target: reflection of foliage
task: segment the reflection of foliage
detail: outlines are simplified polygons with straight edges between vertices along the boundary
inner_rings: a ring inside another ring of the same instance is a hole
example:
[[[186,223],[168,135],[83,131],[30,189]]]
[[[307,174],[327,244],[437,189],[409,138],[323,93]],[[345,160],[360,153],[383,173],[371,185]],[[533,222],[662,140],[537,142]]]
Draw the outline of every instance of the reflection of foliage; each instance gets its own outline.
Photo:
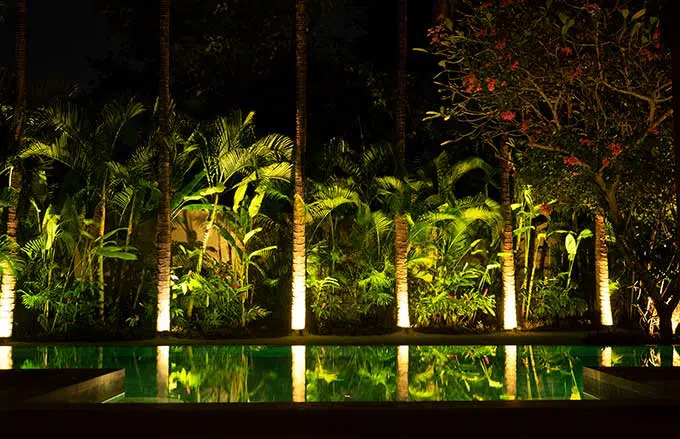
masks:
[[[334,347],[309,347],[308,356],[315,359],[307,366],[307,401],[340,401],[345,400],[368,401],[391,401],[396,391],[396,375],[395,371],[396,357],[396,347]]]
[[[169,388],[171,396],[189,402],[248,402],[290,400],[290,384],[282,383],[281,377],[290,375],[290,367],[288,362],[281,362],[279,357],[270,358],[269,355],[259,356],[263,349],[256,347],[182,347],[174,348],[171,357],[173,361]],[[256,368],[256,363],[264,367]]]

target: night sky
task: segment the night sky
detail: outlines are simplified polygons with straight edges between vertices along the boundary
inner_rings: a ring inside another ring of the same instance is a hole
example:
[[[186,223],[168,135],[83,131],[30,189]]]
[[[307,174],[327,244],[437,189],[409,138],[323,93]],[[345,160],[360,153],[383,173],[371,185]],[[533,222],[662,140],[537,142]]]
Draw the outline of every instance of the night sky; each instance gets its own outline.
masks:
[[[84,87],[96,77],[90,68],[89,58],[98,58],[106,55],[108,51],[115,50],[116,44],[114,36],[109,34],[105,18],[99,12],[97,2],[90,0],[30,0],[29,5],[28,45],[29,49],[29,83],[43,83],[48,80],[53,86],[66,85],[76,83]],[[0,54],[3,64],[13,64],[14,36],[12,13],[13,6],[11,1],[5,1],[2,9],[6,18],[0,27]]]

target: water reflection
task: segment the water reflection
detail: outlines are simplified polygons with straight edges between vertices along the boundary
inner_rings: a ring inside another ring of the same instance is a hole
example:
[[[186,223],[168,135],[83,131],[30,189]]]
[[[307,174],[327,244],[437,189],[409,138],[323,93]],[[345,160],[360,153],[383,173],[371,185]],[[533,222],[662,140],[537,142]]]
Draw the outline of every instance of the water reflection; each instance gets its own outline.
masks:
[[[506,345],[504,349],[505,353],[505,388],[507,396],[507,399],[512,400],[516,399],[517,391],[517,346],[513,345]]]
[[[409,397],[409,345],[399,345],[397,353],[397,401],[408,401]]]
[[[170,346],[158,346],[156,349],[156,373],[157,395],[158,398],[165,398],[168,396],[169,372],[170,367],[169,356]]]
[[[613,351],[612,347],[605,347],[600,350],[600,366],[603,367],[612,367],[612,357]]]
[[[306,372],[306,346],[291,346],[292,366],[291,365],[292,375],[292,402],[305,402]]]
[[[0,370],[11,370],[13,366],[12,351],[12,346],[0,346]]]
[[[513,346],[296,346],[291,347],[225,346],[98,347],[88,346],[0,347],[0,368],[126,368],[126,397],[132,399],[191,402],[364,401],[429,401],[579,399],[583,396],[582,373],[584,366],[629,367],[647,367],[680,365],[680,350],[653,346],[625,347]]]

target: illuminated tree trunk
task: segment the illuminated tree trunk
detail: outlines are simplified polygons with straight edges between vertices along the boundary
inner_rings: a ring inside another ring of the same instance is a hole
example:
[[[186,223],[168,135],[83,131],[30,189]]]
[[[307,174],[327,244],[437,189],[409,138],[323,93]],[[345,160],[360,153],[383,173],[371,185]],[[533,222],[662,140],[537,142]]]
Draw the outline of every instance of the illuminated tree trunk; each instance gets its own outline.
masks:
[[[306,91],[308,68],[308,54],[306,29],[307,25],[306,8],[306,0],[296,0],[296,138],[294,168],[294,195],[293,218],[293,247],[291,325],[292,331],[303,331],[306,326],[306,256],[305,215],[303,165],[303,160],[307,138],[307,95]]]
[[[17,25],[15,45],[16,67],[17,71],[16,92],[16,102],[14,118],[14,133],[13,140],[15,152],[19,152],[23,135],[27,92],[27,58],[26,54],[27,42],[27,0],[17,0]],[[9,266],[4,266],[2,272],[2,285],[0,289],[0,337],[11,337],[13,329],[16,279]],[[17,215],[17,200],[8,209],[6,231],[7,239],[16,244],[19,230],[19,221]],[[16,167],[11,170],[9,185],[13,192],[18,195],[22,186],[22,173],[20,167]]]
[[[306,396],[305,392],[306,384],[306,347],[302,344],[297,346],[291,346],[292,362],[292,402],[305,402]]]
[[[405,174],[406,117],[407,95],[407,58],[408,44],[407,21],[407,0],[398,0],[399,34],[399,63],[397,73],[397,86],[398,90],[396,118],[397,126],[397,147],[396,156],[398,177],[403,178]],[[408,248],[408,222],[400,211],[395,217],[395,269],[397,320],[397,327],[403,329],[410,327],[409,311],[407,258]]]
[[[600,315],[600,324],[605,327],[612,326],[613,322],[610,299],[609,288],[608,253],[606,239],[605,218],[603,212],[598,212],[595,216],[595,269],[597,300],[597,309]]]
[[[169,390],[168,386],[169,382],[169,369],[170,365],[169,358],[169,346],[157,346],[156,368],[157,390],[157,397],[165,399],[169,394]]]
[[[409,401],[409,346],[407,345],[398,345],[397,360],[397,401]]]
[[[512,160],[509,146],[503,138],[501,141],[501,205],[504,223],[501,246],[502,283],[503,303],[503,311],[502,328],[505,330],[511,330],[517,328],[517,320],[515,282],[515,268],[513,250],[513,226],[512,219],[510,177],[512,165]]]
[[[505,388],[508,399],[512,400],[516,399],[517,389],[517,345],[507,345],[504,347],[505,359]]]
[[[680,367],[680,354],[678,351],[679,348],[680,350],[680,347],[675,346],[677,347],[673,347],[673,367]]]
[[[171,0],[160,0],[160,54],[159,101],[160,105],[159,118],[160,135],[158,141],[158,181],[161,194],[157,218],[157,332],[170,331],[170,275],[171,253],[170,214],[171,191],[170,172],[170,152],[168,147],[170,100],[170,14]]]

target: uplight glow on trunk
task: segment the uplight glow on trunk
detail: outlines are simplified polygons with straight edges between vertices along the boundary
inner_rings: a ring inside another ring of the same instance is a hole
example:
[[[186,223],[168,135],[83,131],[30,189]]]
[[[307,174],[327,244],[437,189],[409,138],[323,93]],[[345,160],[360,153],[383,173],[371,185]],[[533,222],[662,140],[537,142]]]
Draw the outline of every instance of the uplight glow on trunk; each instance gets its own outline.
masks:
[[[510,400],[516,399],[517,379],[517,345],[506,345],[504,349],[505,355],[505,386],[507,395]]]
[[[678,351],[680,348],[680,346],[677,346],[673,348],[673,367],[680,367],[680,354]]]
[[[398,346],[397,361],[397,401],[408,401],[409,397],[409,345],[400,345]]]
[[[305,402],[306,374],[306,347],[303,345],[298,345],[296,346],[291,346],[292,362],[292,398],[293,402]]]
[[[598,301],[600,316],[600,322],[602,326],[613,326],[613,321],[611,307],[609,285],[608,252],[606,241],[605,217],[601,212],[595,215],[595,268],[596,286],[598,297]]]
[[[169,370],[169,346],[158,346],[157,349],[156,370],[157,378],[157,396],[160,398],[168,398]]]
[[[8,268],[5,268],[4,273],[2,276],[2,285],[0,289],[0,338],[7,338],[12,337],[15,294],[14,289],[15,291],[16,280],[14,276]]]

